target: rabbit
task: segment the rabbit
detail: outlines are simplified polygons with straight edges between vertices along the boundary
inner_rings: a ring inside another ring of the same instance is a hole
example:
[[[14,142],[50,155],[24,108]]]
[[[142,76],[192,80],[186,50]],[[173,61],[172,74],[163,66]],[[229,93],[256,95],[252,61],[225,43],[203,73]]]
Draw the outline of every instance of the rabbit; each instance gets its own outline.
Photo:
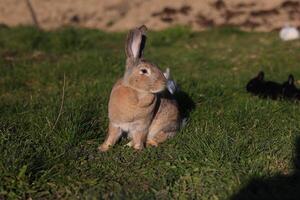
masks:
[[[296,87],[294,83],[294,79],[293,75],[290,74],[288,77],[288,80],[282,84],[282,93],[284,98],[291,99],[298,99],[299,101],[300,97],[300,92]]]
[[[256,95],[263,97],[267,97],[272,99],[276,99],[281,96],[282,90],[282,85],[278,83],[271,81],[265,81],[264,78],[264,72],[262,71],[260,71],[257,76],[250,80],[247,85],[246,87],[247,91]]]
[[[125,46],[126,60],[126,68],[123,77],[116,82],[111,91],[108,107],[109,126],[107,136],[104,142],[97,148],[102,152],[107,151],[110,147],[114,145],[121,136],[125,131],[131,141],[127,144],[137,150],[143,149],[145,144],[155,146],[164,141],[169,137],[174,136],[179,127],[178,123],[180,118],[177,103],[166,91],[167,80],[162,71],[154,64],[148,61],[143,58],[143,52],[145,45],[147,27],[144,25],[140,27],[132,30],[128,34]]]
[[[263,92],[264,84],[264,72],[262,71],[260,71],[257,76],[252,79],[248,82],[246,87],[247,91],[256,95],[258,95],[262,93]]]

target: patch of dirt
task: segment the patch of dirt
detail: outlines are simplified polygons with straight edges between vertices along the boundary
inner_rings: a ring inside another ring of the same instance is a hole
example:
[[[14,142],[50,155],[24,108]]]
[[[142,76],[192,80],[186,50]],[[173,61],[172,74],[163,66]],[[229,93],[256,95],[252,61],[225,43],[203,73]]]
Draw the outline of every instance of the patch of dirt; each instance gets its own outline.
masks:
[[[269,0],[265,1],[259,0],[168,0],[67,0],[0,0],[0,24],[11,26],[36,24],[44,29],[53,29],[65,26],[76,26],[90,28],[96,28],[108,31],[124,31],[142,24],[146,24],[151,30],[159,30],[176,25],[186,25],[190,26],[195,30],[202,30],[214,26],[224,26],[229,25],[239,27],[245,30],[264,31],[268,31],[277,30],[287,23],[300,28],[300,4],[299,0]]]

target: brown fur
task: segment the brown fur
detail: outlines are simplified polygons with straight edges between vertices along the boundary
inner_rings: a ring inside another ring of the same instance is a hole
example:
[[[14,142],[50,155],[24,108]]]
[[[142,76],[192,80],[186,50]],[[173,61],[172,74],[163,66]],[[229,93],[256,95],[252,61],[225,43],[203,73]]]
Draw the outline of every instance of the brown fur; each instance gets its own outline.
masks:
[[[149,129],[149,133],[147,139],[147,140],[156,142],[158,146],[158,144],[163,142],[168,138],[174,136],[180,125],[180,116],[177,103],[174,99],[170,99],[169,97],[161,97],[161,102],[158,111],[153,120]]]
[[[164,141],[169,137],[175,134],[179,126],[179,115],[176,101],[158,94],[166,89],[166,79],[158,67],[142,58],[145,39],[145,32],[146,28],[143,26],[129,32],[125,50],[127,58],[126,63],[126,70],[123,78],[116,82],[111,93],[108,107],[109,119],[109,129],[107,138],[99,148],[100,151],[107,151],[109,147],[114,145],[121,135],[121,132],[127,132],[128,136],[131,140],[130,145],[139,150],[143,148],[147,140],[151,141],[158,144]]]

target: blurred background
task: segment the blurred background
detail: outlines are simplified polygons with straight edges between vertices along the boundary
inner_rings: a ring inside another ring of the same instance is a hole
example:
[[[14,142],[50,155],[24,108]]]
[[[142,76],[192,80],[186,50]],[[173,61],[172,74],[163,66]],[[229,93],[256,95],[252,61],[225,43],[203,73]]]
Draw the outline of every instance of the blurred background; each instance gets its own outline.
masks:
[[[73,26],[102,29],[108,31],[123,31],[142,24],[146,24],[150,28],[156,30],[160,30],[171,26],[178,25],[190,26],[193,30],[203,30],[211,27],[226,26],[233,26],[250,31],[271,31],[279,29],[288,23],[292,26],[300,27],[300,1],[296,0],[193,0],[0,0],[0,24],[9,26],[28,25],[33,24],[47,30],[58,28],[64,26]]]

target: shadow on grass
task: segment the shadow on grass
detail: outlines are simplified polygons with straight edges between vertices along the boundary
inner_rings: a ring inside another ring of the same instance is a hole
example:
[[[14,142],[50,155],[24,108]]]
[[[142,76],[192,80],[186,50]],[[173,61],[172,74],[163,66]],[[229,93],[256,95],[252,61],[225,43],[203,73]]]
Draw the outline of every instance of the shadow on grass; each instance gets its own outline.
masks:
[[[288,175],[279,174],[275,176],[268,178],[256,178],[252,179],[249,183],[236,194],[232,196],[231,200],[293,200],[300,199],[300,136],[296,140],[296,151],[294,161],[294,172]]]
[[[182,91],[179,91],[175,93],[175,98],[178,103],[181,116],[183,119],[188,118],[191,111],[195,109],[195,104],[193,100],[191,98],[187,93]]]

